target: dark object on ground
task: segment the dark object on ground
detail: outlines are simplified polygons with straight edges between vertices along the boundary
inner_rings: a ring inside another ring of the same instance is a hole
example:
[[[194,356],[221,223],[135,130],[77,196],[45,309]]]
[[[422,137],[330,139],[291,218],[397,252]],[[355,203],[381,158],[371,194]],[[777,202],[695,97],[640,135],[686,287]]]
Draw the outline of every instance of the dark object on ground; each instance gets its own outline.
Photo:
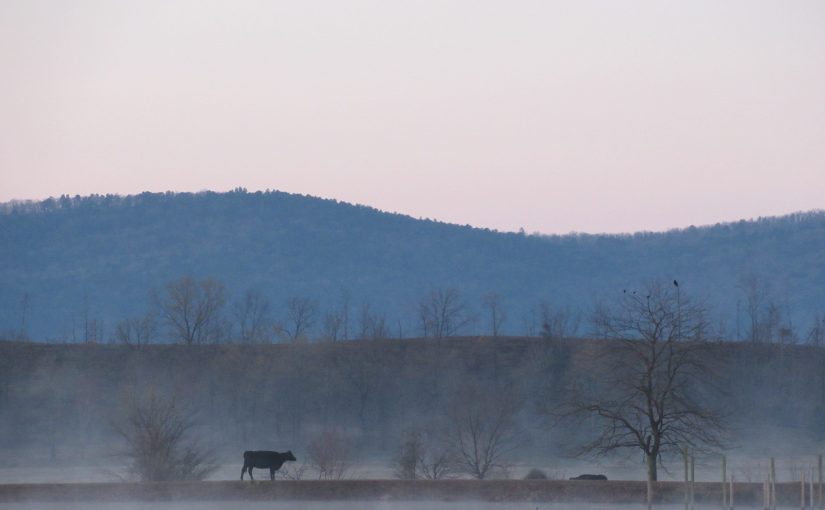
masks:
[[[533,468],[525,475],[524,480],[544,480],[548,479],[548,478],[545,472],[537,468]]]
[[[576,477],[573,477],[569,479],[572,480],[607,480],[607,476],[600,474],[595,475],[593,474],[583,474]]]
[[[270,479],[274,481],[274,473],[287,461],[296,461],[296,459],[290,450],[285,453],[281,453],[274,451],[244,451],[244,462],[241,475],[243,481],[244,473],[248,471],[251,480],[254,480],[252,473],[252,468],[269,469],[270,473]]]

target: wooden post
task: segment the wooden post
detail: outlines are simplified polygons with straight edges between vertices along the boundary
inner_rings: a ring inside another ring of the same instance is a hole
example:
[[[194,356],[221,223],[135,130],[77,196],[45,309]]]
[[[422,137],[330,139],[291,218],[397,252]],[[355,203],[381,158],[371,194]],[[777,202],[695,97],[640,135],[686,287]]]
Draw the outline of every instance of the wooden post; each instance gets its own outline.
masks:
[[[730,510],[734,510],[734,484],[735,476],[732,474],[730,478]]]
[[[805,484],[806,480],[804,470],[801,475],[800,493],[801,499],[800,508],[801,510],[805,510],[806,504],[805,506],[806,501],[805,496]]]
[[[683,452],[684,458],[684,466],[685,484],[684,489],[685,493],[685,497],[684,502],[685,510],[689,510],[689,478],[688,449],[684,448]]]
[[[820,455],[819,458],[819,481],[818,479],[819,487],[819,510],[822,510],[822,455]]]
[[[776,510],[776,480],[775,459],[771,456],[770,463],[770,506],[771,510]]]
[[[722,455],[722,507],[723,509],[727,507],[727,502],[726,487],[727,483],[726,464],[726,456]]]
[[[696,507],[696,458],[692,454],[690,457],[690,510],[694,510]]]
[[[809,505],[811,510],[815,510],[814,501],[814,478],[813,469],[812,469],[810,474],[809,493]]]
[[[691,510],[694,510],[695,506],[695,459],[691,454],[690,463],[691,478],[690,487],[690,504]]]

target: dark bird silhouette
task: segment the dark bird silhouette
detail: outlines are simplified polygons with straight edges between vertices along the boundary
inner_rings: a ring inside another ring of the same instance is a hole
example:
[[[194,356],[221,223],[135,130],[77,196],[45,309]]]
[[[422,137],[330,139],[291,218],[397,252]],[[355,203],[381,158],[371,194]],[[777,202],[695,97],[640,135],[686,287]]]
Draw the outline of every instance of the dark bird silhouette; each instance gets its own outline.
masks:
[[[679,287],[678,281],[676,280],[673,281],[674,286]]]

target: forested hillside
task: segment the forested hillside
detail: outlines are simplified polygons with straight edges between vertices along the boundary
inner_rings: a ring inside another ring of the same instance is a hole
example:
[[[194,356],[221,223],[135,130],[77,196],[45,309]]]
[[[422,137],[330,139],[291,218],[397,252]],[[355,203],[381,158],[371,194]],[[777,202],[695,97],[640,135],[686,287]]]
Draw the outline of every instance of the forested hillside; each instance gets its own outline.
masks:
[[[597,300],[609,300],[624,289],[638,288],[651,279],[678,280],[683,290],[695,298],[705,298],[718,333],[728,338],[754,337],[754,326],[804,342],[825,305],[825,213],[812,213],[657,233],[547,236],[505,233],[386,213],[371,208],[280,192],[237,192],[172,193],[129,196],[62,197],[41,202],[4,204],[0,213],[0,329],[5,337],[41,340],[107,342],[117,337],[118,325],[156,314],[157,303],[149,295],[188,275],[198,282],[209,279],[221,285],[222,334],[215,337],[230,340],[238,337],[238,313],[245,296],[253,296],[273,327],[269,340],[282,339],[291,319],[289,302],[308,304],[311,319],[302,333],[309,339],[325,336],[342,317],[347,323],[338,338],[420,336],[427,334],[421,318],[422,301],[449,290],[463,315],[453,334],[491,333],[492,302],[498,310],[498,333],[536,335],[555,318],[563,317],[560,335],[587,334],[589,312]],[[154,341],[173,341],[159,320],[150,335]]]

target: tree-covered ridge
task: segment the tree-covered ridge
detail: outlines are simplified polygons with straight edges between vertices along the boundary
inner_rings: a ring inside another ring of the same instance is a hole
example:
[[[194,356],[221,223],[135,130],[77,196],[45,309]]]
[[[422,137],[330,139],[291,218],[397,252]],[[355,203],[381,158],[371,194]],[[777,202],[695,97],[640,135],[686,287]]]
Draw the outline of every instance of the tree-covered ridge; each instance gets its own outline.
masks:
[[[258,291],[271,305],[273,317],[284,319],[290,298],[301,297],[314,301],[319,311],[315,327],[319,333],[324,315],[347,299],[354,317],[365,304],[397,337],[423,334],[418,316],[421,300],[435,290],[457,289],[470,319],[460,333],[487,333],[490,326],[483,300],[494,293],[507,317],[500,327],[503,334],[538,334],[550,309],[580,314],[583,329],[594,302],[656,278],[677,279],[694,295],[706,299],[727,337],[747,338],[747,291],[742,282],[756,276],[762,297],[760,314],[774,314],[780,322],[794,326],[802,339],[825,306],[825,212],[816,212],[651,233],[619,235],[572,234],[547,236],[505,233],[382,212],[369,207],[274,191],[249,193],[241,189],[227,193],[147,193],[131,196],[62,197],[38,202],[0,204],[0,331],[22,331],[36,339],[78,340],[78,329],[93,321],[109,339],[120,321],[147,313],[150,293],[185,275],[217,280],[226,286],[227,310],[249,290]]]

